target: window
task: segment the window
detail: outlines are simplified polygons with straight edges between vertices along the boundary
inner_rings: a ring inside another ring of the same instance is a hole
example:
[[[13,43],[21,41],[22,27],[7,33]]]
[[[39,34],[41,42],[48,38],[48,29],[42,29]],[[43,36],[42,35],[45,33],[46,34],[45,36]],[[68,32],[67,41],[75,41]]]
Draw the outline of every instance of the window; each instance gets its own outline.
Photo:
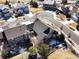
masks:
[[[70,40],[68,39],[70,43],[74,46],[74,43]]]
[[[50,30],[50,28],[47,28],[44,32],[45,34],[49,34]]]

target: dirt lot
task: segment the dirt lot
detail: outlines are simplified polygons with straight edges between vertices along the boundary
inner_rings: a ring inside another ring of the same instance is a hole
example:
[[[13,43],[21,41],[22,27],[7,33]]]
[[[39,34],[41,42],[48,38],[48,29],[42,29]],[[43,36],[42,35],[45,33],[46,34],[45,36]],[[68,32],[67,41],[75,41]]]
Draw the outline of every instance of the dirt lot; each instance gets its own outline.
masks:
[[[65,52],[63,49],[59,49],[57,50],[53,53],[50,55],[49,55],[48,59],[79,59],[79,57],[78,57],[75,55],[69,50],[65,50]]]

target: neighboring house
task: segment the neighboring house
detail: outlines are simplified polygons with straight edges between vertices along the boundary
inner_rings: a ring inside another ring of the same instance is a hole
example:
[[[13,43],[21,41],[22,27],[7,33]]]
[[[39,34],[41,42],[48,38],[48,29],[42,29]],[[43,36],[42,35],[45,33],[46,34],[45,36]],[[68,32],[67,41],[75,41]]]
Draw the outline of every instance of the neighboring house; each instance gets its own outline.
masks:
[[[77,3],[75,2],[79,0],[67,0],[67,3]]]
[[[14,57],[14,56],[19,54],[21,49],[23,49],[22,52],[24,52],[30,45],[31,47],[30,43],[30,39],[29,38],[28,31],[30,30],[29,26],[30,28],[31,24],[34,24],[32,22],[28,21],[25,23],[27,25],[22,24],[22,25],[15,26],[17,27],[12,27],[12,24],[11,25],[12,28],[9,28],[5,29],[7,30],[3,29],[4,31],[0,33],[0,39],[1,43],[3,41],[5,44],[6,45],[7,45],[5,49],[6,50],[9,52],[10,52],[10,55],[13,55],[9,57]],[[11,50],[7,50],[9,48]],[[9,27],[9,26],[10,25],[6,26]],[[7,44],[5,43],[9,43]],[[8,47],[8,45],[9,45],[9,46]],[[27,47],[27,45],[28,45],[28,46]],[[17,46],[17,47],[16,48],[16,46]],[[19,51],[19,49],[20,49],[20,50]]]
[[[47,4],[53,4],[54,2],[55,1],[57,2],[55,3],[62,3],[63,0],[48,0],[44,0],[44,3]],[[77,3],[75,2],[79,0],[67,0],[67,3]]]
[[[53,11],[51,10],[55,11],[56,10],[55,6],[52,5],[55,5],[55,0],[44,0],[43,4],[43,8],[44,10],[48,10]]]
[[[43,4],[44,2],[44,4],[53,5],[55,0],[44,0]]]
[[[50,4],[51,5],[55,3],[53,2],[60,3],[62,2],[62,0],[44,0],[44,4]]]
[[[18,1],[26,3],[30,2],[32,0],[0,0],[0,3],[3,4],[7,1],[11,3],[17,3]]]
[[[58,8],[56,8],[56,4],[61,3],[63,1],[61,0],[44,0],[43,5],[43,9],[53,11],[54,11]]]

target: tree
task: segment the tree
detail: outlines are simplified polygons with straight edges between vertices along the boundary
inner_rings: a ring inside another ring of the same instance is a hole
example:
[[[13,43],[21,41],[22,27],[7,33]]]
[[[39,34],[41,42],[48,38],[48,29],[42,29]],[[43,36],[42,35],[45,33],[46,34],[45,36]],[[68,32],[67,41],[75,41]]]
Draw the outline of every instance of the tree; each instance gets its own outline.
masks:
[[[2,59],[7,59],[8,53],[7,51],[1,51],[1,56],[4,58]]]
[[[0,51],[0,58],[3,59],[2,55],[2,51]]]
[[[37,59],[37,52],[38,52],[37,48],[33,47],[30,47],[28,51],[30,52],[28,59]]]
[[[62,32],[59,36],[59,37],[58,41],[62,43],[64,43],[65,39],[65,37],[63,33]]]
[[[38,0],[41,1],[45,1],[43,0]]]
[[[35,0],[31,0],[30,5],[33,5],[31,6],[37,8],[38,6],[37,2]]]
[[[76,28],[79,32],[79,23],[76,27]]]
[[[43,59],[49,59],[47,58],[49,50],[49,45],[45,44],[43,44],[39,47],[38,47],[40,55],[41,55]]]
[[[11,8],[12,8],[9,2],[6,0],[5,5],[8,5],[10,9]]]
[[[62,4],[65,4],[63,5],[67,4],[67,0],[62,0]]]

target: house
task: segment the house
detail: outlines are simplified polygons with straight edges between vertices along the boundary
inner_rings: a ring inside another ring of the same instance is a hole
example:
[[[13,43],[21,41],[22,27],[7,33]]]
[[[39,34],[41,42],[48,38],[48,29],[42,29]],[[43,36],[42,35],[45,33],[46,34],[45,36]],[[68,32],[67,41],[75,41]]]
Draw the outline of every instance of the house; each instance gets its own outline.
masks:
[[[77,3],[75,2],[79,0],[67,0],[67,3]]]
[[[56,8],[55,1],[54,0],[50,1],[52,0],[45,0],[43,3],[43,8],[44,10],[48,10],[53,11],[51,10],[56,10]],[[53,6],[54,4],[55,6]]]
[[[57,10],[56,4],[58,4],[62,2],[61,0],[44,0],[43,3],[43,9],[46,10],[54,11]]]
[[[22,3],[22,2],[27,3],[31,1],[31,0],[7,0],[8,2],[13,3],[17,3],[19,1]],[[0,4],[5,4],[6,0],[0,0]]]
[[[42,31],[40,33],[36,31],[40,35],[43,35],[39,37],[45,37],[47,35],[44,33],[44,30],[48,29],[44,25],[48,26],[50,28],[53,30],[53,29],[60,33],[62,32],[65,35],[65,37],[68,37],[65,40],[66,41],[69,48],[77,54],[79,55],[79,42],[78,41],[79,41],[79,33],[77,32],[72,31],[70,28],[68,28],[68,26],[62,23],[63,23],[56,19],[56,18],[54,18],[55,16],[54,16],[55,14],[54,13],[49,13],[49,12],[42,12],[37,17],[41,21],[37,23],[37,24],[41,22],[41,23],[43,23],[43,24],[39,25],[40,26],[36,25],[36,28],[33,29],[38,29],[38,31]],[[37,28],[37,26],[39,27],[39,28]],[[42,27],[42,29],[40,27]],[[41,25],[43,25],[41,26]],[[63,28],[61,29],[61,28]],[[44,29],[44,30],[43,29]],[[57,30],[56,29],[57,29]],[[42,33],[41,33],[42,32]]]

